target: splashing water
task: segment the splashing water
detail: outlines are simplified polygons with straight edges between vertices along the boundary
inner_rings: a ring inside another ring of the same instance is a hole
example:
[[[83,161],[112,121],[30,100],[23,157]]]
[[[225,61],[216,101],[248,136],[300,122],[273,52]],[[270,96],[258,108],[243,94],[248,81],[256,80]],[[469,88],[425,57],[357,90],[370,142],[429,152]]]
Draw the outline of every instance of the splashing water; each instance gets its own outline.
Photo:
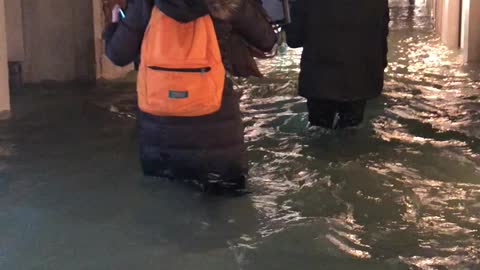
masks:
[[[246,137],[251,168],[251,187],[255,192],[252,198],[254,206],[260,214],[260,226],[254,235],[247,235],[230,245],[244,269],[260,269],[267,264],[272,269],[291,269],[296,265],[312,265],[321,264],[339,269],[343,267],[368,267],[365,269],[404,269],[403,266],[421,269],[475,269],[480,260],[480,67],[463,65],[459,54],[441,45],[439,38],[433,31],[431,19],[424,4],[406,5],[403,0],[391,1],[390,63],[386,73],[385,95],[369,104],[366,122],[357,129],[333,132],[320,129],[309,128],[305,100],[296,95],[301,50],[289,50],[286,55],[259,63],[267,79],[238,80],[235,87],[244,93],[242,104],[246,126]]]
[[[359,128],[334,132],[308,127],[305,100],[296,95],[301,50],[290,50],[283,56],[260,63],[267,78],[237,81],[237,89],[244,92],[242,102],[251,172],[250,186],[254,194],[237,199],[205,198],[188,190],[156,183],[139,186],[135,147],[133,131],[135,112],[135,93],[112,86],[113,95],[107,98],[97,90],[87,97],[123,120],[103,119],[97,110],[92,113],[83,105],[73,106],[67,94],[65,105],[50,112],[40,109],[29,111],[25,120],[10,124],[0,135],[0,240],[0,269],[167,269],[382,269],[449,269],[474,270],[480,268],[480,66],[462,64],[459,53],[445,48],[433,32],[431,19],[423,3],[411,7],[406,0],[391,0],[390,64],[387,71],[384,95],[369,103],[365,123]],[[27,104],[44,104],[27,98]],[[48,90],[44,100],[51,100]]]
[[[273,248],[278,256],[295,254],[304,259],[318,261],[325,256],[343,256],[366,262],[384,260],[389,265],[406,265],[423,269],[476,269],[480,263],[480,75],[478,67],[462,65],[458,54],[444,47],[432,30],[431,20],[424,5],[406,6],[395,0],[391,6],[392,20],[390,42],[390,64],[388,68],[385,95],[369,104],[368,123],[356,130],[330,132],[308,128],[305,101],[295,96],[300,51],[292,49],[287,56],[262,63],[262,68],[268,75],[268,80],[254,81],[244,86],[246,94],[243,101],[247,125],[248,148],[251,161],[254,189],[258,191],[253,198],[256,206],[265,218],[257,244],[259,250]]]

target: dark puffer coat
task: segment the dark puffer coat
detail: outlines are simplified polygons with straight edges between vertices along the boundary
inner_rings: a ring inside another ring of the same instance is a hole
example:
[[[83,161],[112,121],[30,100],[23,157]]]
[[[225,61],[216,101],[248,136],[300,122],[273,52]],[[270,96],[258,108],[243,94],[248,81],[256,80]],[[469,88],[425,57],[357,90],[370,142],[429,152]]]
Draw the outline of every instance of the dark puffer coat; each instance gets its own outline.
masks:
[[[300,95],[309,98],[339,101],[351,101],[369,99],[377,97],[383,89],[384,71],[387,64],[387,42],[389,18],[388,0],[295,0],[292,7],[292,24],[287,27],[287,42],[293,48],[304,47],[302,58],[299,88]]]
[[[192,178],[198,180],[214,178],[225,181],[242,181],[247,173],[247,163],[244,151],[244,132],[239,105],[239,95],[234,92],[231,80],[227,79],[221,109],[212,115],[191,118],[171,117],[159,117],[139,112],[139,134],[141,159],[144,171],[147,175],[162,176],[170,176],[174,178]],[[232,65],[231,58],[231,37],[233,32],[240,34],[244,40],[260,50],[267,51],[271,50],[276,40],[275,34],[267,20],[257,11],[254,2],[238,0],[155,0],[130,0],[125,20],[120,23],[109,26],[106,32],[106,52],[109,58],[117,65],[127,65],[138,58],[144,33],[153,7],[158,8],[168,16],[180,22],[189,22],[210,13],[213,17],[225,67],[229,72]]]

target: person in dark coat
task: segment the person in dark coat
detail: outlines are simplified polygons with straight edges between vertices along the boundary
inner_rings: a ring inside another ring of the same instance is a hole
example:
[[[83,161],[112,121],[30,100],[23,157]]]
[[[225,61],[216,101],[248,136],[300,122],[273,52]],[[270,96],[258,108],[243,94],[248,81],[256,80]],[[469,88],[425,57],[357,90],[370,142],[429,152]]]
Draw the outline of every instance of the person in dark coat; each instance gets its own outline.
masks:
[[[232,81],[227,78],[221,108],[218,112],[206,116],[185,118],[181,117],[159,117],[140,111],[138,116],[140,155],[143,170],[146,175],[199,181],[206,184],[217,182],[235,189],[244,188],[248,171],[244,143],[244,131],[239,104],[240,95],[234,92]],[[237,62],[232,64],[232,53],[238,58],[237,51],[247,52],[242,58],[249,58],[248,49],[234,50],[248,45],[265,52],[270,51],[275,45],[276,35],[268,21],[259,10],[255,0],[129,0],[125,18],[118,23],[114,23],[108,26],[104,34],[106,41],[106,54],[115,65],[124,66],[138,59],[144,34],[149,21],[152,8],[158,8],[168,16],[182,23],[187,23],[208,14],[212,14],[226,72],[234,73],[232,66],[236,64],[236,70],[242,69]],[[239,44],[232,46],[232,40],[241,40]],[[243,69],[250,70],[250,66]],[[242,74],[246,76],[256,74]]]
[[[328,128],[345,128],[359,125],[362,121],[367,100],[380,96],[383,89],[384,71],[387,65],[387,39],[389,31],[389,11],[388,0],[295,0],[292,5],[292,22],[287,28],[287,42],[290,47],[296,48],[303,47],[303,51],[299,81],[299,94],[307,99],[310,125]]]

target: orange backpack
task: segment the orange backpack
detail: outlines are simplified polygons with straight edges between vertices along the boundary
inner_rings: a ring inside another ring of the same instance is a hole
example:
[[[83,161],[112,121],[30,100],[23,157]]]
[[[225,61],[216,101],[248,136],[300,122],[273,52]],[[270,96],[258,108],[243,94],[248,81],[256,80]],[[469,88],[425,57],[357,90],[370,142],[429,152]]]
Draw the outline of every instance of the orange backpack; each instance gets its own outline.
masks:
[[[208,15],[187,23],[180,23],[164,14],[157,8],[153,8],[152,15],[143,40],[137,87],[140,109],[144,112],[159,116],[196,117],[211,114],[219,110],[221,106],[226,72],[223,64],[220,50],[212,18]]]

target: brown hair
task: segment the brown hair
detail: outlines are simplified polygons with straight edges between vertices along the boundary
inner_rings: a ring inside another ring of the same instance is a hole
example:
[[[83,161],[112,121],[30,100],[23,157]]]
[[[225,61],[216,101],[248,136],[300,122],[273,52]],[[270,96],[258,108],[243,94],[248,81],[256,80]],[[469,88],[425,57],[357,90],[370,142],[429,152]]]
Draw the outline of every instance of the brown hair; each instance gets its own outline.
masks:
[[[243,1],[244,0],[204,0],[207,5],[212,16],[218,19],[224,20],[228,20],[233,14],[241,5]]]

